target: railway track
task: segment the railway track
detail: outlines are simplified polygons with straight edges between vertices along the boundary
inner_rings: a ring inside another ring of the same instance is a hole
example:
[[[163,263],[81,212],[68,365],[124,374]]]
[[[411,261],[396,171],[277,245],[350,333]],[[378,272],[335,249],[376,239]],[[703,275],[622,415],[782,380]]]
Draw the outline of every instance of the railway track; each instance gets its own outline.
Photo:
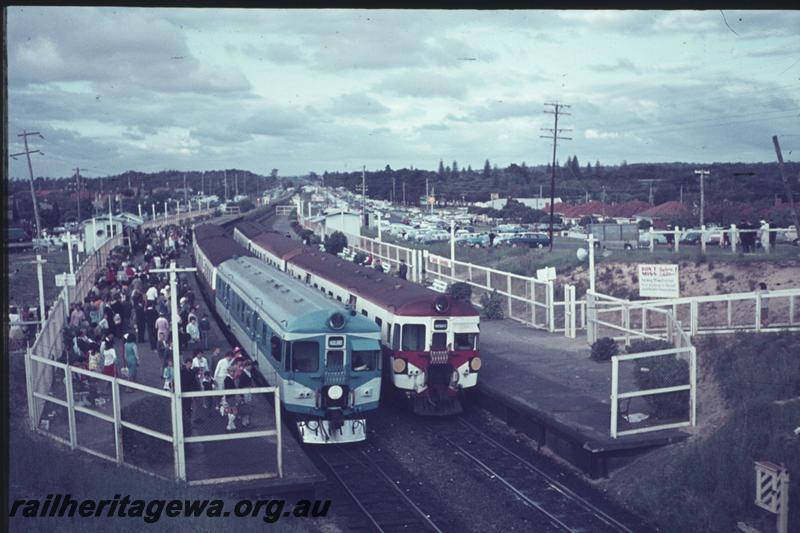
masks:
[[[341,445],[330,445],[319,449],[317,455],[347,495],[350,504],[349,508],[342,509],[342,504],[338,505],[338,514],[346,521],[348,530],[353,531],[400,532],[442,531],[431,519],[396,483],[378,459],[373,458],[365,446]]]
[[[475,425],[460,418],[447,433],[437,435],[449,444],[453,450],[497,482],[513,497],[529,508],[539,519],[542,527],[547,526],[547,530],[558,531],[602,533],[609,532],[622,532],[633,533],[633,530],[566,486],[544,471],[493,438]]]

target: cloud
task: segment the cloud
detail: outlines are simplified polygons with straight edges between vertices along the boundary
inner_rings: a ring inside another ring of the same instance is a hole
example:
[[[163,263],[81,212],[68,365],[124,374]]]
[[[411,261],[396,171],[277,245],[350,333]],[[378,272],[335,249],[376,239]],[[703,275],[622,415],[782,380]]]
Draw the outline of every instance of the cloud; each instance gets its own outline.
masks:
[[[606,132],[590,128],[587,128],[584,132],[584,138],[592,140],[599,139],[615,139],[620,137],[620,134],[616,132]]]
[[[596,71],[607,72],[620,72],[624,71],[631,72],[635,74],[640,74],[640,69],[628,59],[618,59],[616,63],[610,64],[590,65],[589,68]]]
[[[370,115],[382,115],[390,112],[390,108],[384,105],[376,99],[364,93],[348,93],[339,96],[333,99],[327,109],[329,113],[342,116],[347,115],[357,116]]]
[[[374,86],[373,90],[384,93],[403,97],[422,98],[438,98],[463,99],[474,88],[484,85],[485,81],[479,78],[470,76],[464,73],[451,74],[433,70],[419,71],[407,71],[386,77]]]

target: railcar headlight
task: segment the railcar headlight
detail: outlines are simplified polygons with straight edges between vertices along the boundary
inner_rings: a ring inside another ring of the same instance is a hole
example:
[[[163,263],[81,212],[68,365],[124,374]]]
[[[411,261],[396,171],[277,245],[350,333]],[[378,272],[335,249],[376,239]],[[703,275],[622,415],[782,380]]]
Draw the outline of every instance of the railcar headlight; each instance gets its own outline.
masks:
[[[450,301],[445,295],[441,295],[436,297],[434,301],[434,307],[437,313],[443,314],[450,310]]]
[[[331,328],[335,330],[339,330],[343,328],[345,324],[346,320],[343,314],[339,312],[335,312],[331,314],[329,320],[329,324]]]
[[[331,400],[337,400],[341,398],[343,394],[343,390],[341,386],[337,385],[334,385],[328,388],[327,394]]]
[[[481,361],[480,357],[475,357],[471,359],[470,358],[469,366],[470,364],[470,369],[474,372],[475,372],[479,371],[482,365],[482,361]]]
[[[399,358],[395,358],[392,363],[392,368],[395,373],[400,374],[405,372],[407,365],[405,359]]]

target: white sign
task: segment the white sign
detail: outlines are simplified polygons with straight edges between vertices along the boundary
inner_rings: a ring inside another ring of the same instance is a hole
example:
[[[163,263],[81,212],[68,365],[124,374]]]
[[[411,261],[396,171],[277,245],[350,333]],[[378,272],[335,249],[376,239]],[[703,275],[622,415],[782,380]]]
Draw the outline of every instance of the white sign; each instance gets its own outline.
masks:
[[[678,265],[672,264],[639,264],[638,269],[639,291],[640,296],[645,297],[652,297],[675,298],[679,297],[679,269]]]
[[[62,273],[64,274],[56,274],[55,277],[56,287],[63,287],[65,284],[71,287],[76,285],[76,279],[75,274]]]
[[[536,276],[537,280],[546,282],[547,281],[551,281],[556,279],[556,271],[555,267],[546,267],[541,269],[537,269]]]

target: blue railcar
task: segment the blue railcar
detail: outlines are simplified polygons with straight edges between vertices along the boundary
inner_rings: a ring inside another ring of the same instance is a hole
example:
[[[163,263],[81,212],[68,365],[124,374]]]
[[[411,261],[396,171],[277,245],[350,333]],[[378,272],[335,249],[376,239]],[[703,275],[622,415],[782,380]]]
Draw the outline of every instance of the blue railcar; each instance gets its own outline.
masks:
[[[285,410],[295,415],[298,431],[303,441],[309,443],[356,442],[366,439],[366,413],[378,407],[381,383],[380,330],[375,323],[302,283],[252,257],[239,257],[226,260],[219,264],[214,282],[215,306],[218,314],[241,344],[242,348],[258,361],[262,373],[271,385],[278,386]]]

